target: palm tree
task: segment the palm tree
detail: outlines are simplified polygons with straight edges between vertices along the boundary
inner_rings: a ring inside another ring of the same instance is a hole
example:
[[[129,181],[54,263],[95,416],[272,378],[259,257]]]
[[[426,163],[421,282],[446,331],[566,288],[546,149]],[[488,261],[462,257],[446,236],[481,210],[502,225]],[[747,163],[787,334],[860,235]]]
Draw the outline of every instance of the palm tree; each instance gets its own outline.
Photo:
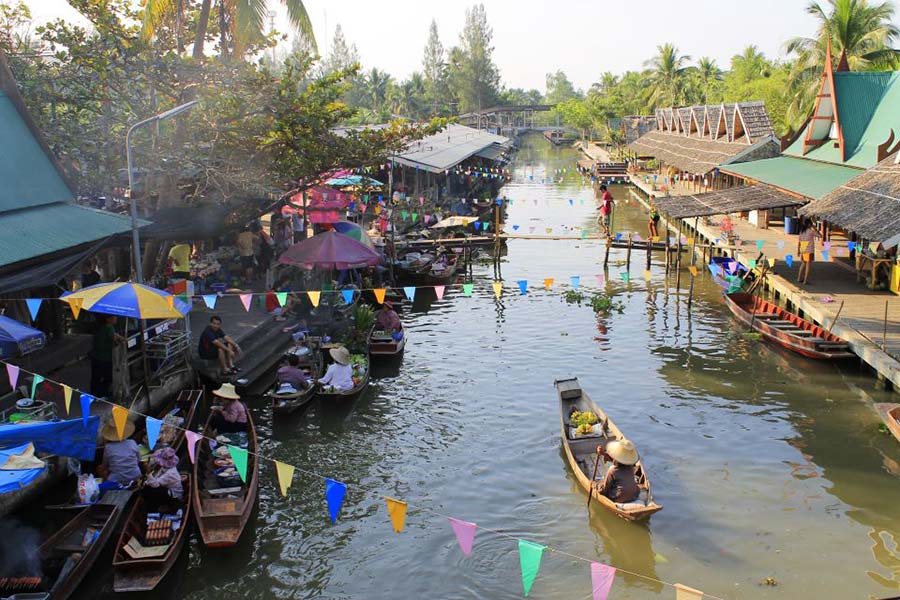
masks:
[[[383,107],[386,101],[391,82],[391,77],[388,73],[373,67],[365,76],[366,95],[371,103],[371,109],[378,113]]]
[[[657,47],[658,55],[644,64],[650,68],[648,94],[647,101],[652,108],[663,106],[672,106],[678,104],[682,97],[682,89],[685,75],[690,68],[685,64],[690,60],[690,56],[680,55],[678,50],[671,42]]]
[[[900,60],[900,52],[891,45],[900,34],[900,29],[893,24],[895,9],[891,2],[871,4],[866,0],[828,0],[827,10],[820,3],[813,1],[807,7],[807,12],[813,15],[819,22],[816,38],[793,38],[786,43],[787,54],[795,54],[797,58],[791,72],[791,87],[794,97],[788,109],[787,123],[795,127],[801,124],[811,109],[825,60],[832,60],[835,64],[842,54],[846,54],[849,69],[856,71],[889,68]],[[830,41],[832,55],[827,57],[827,48]]]
[[[695,74],[701,89],[703,104],[709,104],[710,91],[723,79],[722,71],[718,66],[715,60],[708,57],[701,57],[698,61]]]
[[[619,83],[619,77],[608,71],[603,73],[598,81],[591,85],[591,90],[592,92],[603,95],[609,94]]]

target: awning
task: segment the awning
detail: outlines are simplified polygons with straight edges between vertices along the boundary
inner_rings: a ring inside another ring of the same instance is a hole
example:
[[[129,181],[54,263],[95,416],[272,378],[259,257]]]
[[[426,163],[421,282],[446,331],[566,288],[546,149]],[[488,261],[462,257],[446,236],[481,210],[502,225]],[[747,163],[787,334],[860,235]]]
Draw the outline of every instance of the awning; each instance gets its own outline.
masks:
[[[24,324],[9,317],[0,315],[0,357],[7,358],[19,355],[24,355],[44,347],[46,343],[46,335],[42,331]]]
[[[859,169],[787,156],[782,156],[774,158],[728,165],[720,168],[721,172],[763,183],[812,199],[818,199],[862,173]]]
[[[94,460],[96,451],[97,435],[99,427],[99,417],[93,416],[88,418],[86,427],[82,418],[72,420],[26,424],[0,425],[0,447],[7,447],[32,441],[37,451],[71,457],[89,461]]]
[[[804,200],[788,194],[772,187],[763,185],[738,187],[695,195],[660,197],[655,198],[655,204],[659,211],[674,219],[727,214],[746,211],[770,209],[801,205]]]
[[[80,266],[83,262],[97,253],[110,239],[106,239],[94,244],[83,247],[74,254],[69,254],[52,259],[44,259],[40,263],[16,269],[14,264],[8,274],[0,275],[0,294],[8,294],[14,292],[55,285],[62,279]]]

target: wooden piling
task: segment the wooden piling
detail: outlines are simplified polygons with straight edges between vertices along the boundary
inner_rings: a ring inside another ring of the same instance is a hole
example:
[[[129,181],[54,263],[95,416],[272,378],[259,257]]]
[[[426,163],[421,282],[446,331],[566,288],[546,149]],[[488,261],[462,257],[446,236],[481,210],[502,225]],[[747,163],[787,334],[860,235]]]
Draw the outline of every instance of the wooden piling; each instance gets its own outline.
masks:
[[[882,351],[886,353],[886,338],[888,326],[888,304],[889,304],[888,300],[885,300],[884,323],[883,329],[882,346]]]
[[[652,239],[648,239],[646,247],[646,270],[650,270],[651,266],[651,259],[653,244]]]
[[[628,235],[628,242],[626,252],[626,271],[630,271],[630,263],[633,240],[632,235],[630,232]]]
[[[666,236],[665,243],[665,271],[667,275],[669,274],[671,258],[671,253],[669,232],[667,227],[665,232]]]
[[[611,249],[611,238],[607,235],[606,242],[606,247],[604,261],[604,267],[608,266],[610,247]]]

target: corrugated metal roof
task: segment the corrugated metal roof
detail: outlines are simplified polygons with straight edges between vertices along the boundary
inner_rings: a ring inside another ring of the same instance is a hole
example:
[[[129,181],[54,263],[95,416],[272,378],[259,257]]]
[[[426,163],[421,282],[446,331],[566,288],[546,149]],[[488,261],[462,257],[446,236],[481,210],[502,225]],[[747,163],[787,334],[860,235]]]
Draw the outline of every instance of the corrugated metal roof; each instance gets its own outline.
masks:
[[[415,167],[431,172],[441,173],[494,144],[503,144],[507,142],[508,138],[472,128],[456,124],[450,124],[440,132],[412,143],[406,151],[394,157],[395,161],[408,166]]]
[[[844,166],[785,156],[729,165],[719,168],[723,172],[736,175],[792,192],[811,199],[818,199],[860,174],[861,170]]]
[[[4,148],[0,156],[0,181],[4,182],[0,190],[0,212],[19,209],[26,207],[71,200],[73,195],[64,181],[29,129],[9,97],[4,92],[0,92],[0,147]]]

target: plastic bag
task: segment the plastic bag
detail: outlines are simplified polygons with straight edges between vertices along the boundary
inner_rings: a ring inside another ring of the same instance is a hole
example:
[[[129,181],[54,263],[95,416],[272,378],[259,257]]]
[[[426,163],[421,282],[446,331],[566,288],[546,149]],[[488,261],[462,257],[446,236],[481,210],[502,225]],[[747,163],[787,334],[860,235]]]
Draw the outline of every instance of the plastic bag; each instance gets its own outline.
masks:
[[[100,493],[99,487],[96,480],[92,474],[88,473],[79,475],[77,483],[77,491],[79,502],[83,504],[93,504],[99,499]]]

